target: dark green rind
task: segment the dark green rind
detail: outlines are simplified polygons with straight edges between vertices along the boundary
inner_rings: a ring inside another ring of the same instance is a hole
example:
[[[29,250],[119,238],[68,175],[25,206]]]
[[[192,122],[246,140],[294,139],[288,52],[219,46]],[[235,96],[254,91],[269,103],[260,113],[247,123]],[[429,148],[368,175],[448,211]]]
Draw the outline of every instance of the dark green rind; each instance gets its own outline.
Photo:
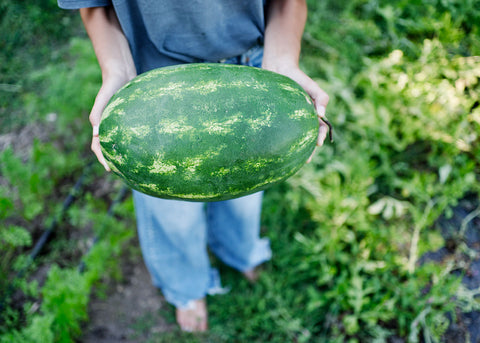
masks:
[[[100,128],[100,140],[103,153],[113,171],[119,175],[133,188],[156,197],[197,201],[213,201],[230,199],[259,191],[284,180],[298,171],[313,151],[318,133],[318,121],[312,101],[300,86],[287,77],[258,68],[220,64],[187,64],[153,70],[138,76],[116,93],[104,111]]]

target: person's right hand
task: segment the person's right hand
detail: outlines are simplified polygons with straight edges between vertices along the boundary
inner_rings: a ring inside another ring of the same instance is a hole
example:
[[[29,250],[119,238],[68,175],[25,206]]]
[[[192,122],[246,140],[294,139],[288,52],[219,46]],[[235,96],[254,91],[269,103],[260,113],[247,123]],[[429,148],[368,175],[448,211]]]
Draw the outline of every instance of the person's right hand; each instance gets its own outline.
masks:
[[[97,95],[89,117],[90,122],[93,128],[93,132],[91,145],[91,149],[95,154],[98,160],[104,167],[106,171],[110,171],[110,169],[106,162],[101,150],[99,136],[99,127],[103,111],[111,97],[115,94],[115,92],[119,89],[131,79],[131,77],[125,77],[120,75],[116,75],[104,79],[101,87]]]
[[[92,43],[102,74],[102,85],[97,95],[89,117],[91,123],[93,127],[93,134],[91,148],[98,160],[104,167],[107,171],[111,171],[102,153],[100,145],[99,132],[99,128],[103,111],[110,99],[116,91],[137,75],[136,70],[127,39],[123,32],[115,11],[114,6],[101,6],[99,7],[85,7],[80,9],[80,14],[88,35]]]

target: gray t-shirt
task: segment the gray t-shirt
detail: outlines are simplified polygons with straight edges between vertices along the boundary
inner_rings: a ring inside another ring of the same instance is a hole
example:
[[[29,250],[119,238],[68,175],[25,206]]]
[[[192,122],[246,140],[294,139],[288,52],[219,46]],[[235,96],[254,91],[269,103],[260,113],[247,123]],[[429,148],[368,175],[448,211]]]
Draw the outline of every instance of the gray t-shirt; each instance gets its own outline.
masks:
[[[256,44],[262,44],[263,40],[265,24],[264,15],[264,0],[114,0],[58,0],[59,7],[66,9],[77,9],[85,7],[92,7],[113,5],[125,34],[129,42],[138,73],[144,72],[151,69],[168,65],[206,61],[214,62],[241,54]]]

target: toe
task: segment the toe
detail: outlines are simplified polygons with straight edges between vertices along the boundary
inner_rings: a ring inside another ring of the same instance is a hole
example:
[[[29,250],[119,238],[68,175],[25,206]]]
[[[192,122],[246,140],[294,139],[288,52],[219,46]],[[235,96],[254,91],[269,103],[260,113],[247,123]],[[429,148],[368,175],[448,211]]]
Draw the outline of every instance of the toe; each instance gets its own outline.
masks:
[[[208,329],[208,319],[205,299],[198,299],[190,302],[188,307],[182,308],[176,308],[176,318],[179,325],[182,331],[190,332],[194,332],[205,331]]]

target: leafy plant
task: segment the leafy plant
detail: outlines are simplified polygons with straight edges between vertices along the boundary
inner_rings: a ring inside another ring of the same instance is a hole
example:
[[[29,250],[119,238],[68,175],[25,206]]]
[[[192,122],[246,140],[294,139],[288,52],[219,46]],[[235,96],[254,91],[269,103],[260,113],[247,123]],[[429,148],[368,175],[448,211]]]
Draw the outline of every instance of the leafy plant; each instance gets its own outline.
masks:
[[[174,331],[151,337],[151,341],[204,342],[388,342],[396,339],[412,342],[440,342],[456,311],[479,310],[478,290],[466,290],[458,276],[463,267],[456,255],[441,263],[423,263],[421,256],[446,244],[435,225],[440,216],[449,217],[465,194],[479,198],[480,140],[479,84],[480,74],[479,3],[472,0],[313,1],[308,0],[309,14],[301,59],[302,67],[331,95],[327,115],[334,127],[335,144],[320,148],[313,161],[285,183],[267,190],[265,194],[262,225],[271,240],[274,256],[256,285],[249,285],[228,268],[221,265],[224,284],[234,286],[228,295],[209,299],[210,333],[196,336]],[[15,51],[13,42],[21,38],[30,41],[37,36],[63,38],[62,25],[80,22],[54,11],[38,12],[39,5],[27,5],[24,12],[10,1],[0,1],[3,28],[16,18],[31,17],[26,27],[4,41],[8,49],[1,49],[10,72],[0,86],[1,94],[15,94],[8,113],[19,111],[19,102],[26,118],[55,119],[51,143],[36,142],[31,153],[18,156],[10,148],[0,153],[0,219],[7,224],[0,229],[1,276],[11,276],[10,264],[20,265],[26,256],[21,254],[32,242],[31,220],[41,222],[57,210],[54,194],[64,194],[71,177],[81,169],[90,138],[90,129],[86,117],[100,83],[100,74],[90,43],[85,39],[76,39],[52,53],[39,49],[38,54],[26,49]],[[8,306],[2,314],[8,324],[1,326],[0,342],[69,341],[81,334],[80,323],[86,319],[86,309],[92,288],[111,270],[119,275],[117,259],[125,243],[132,237],[133,207],[130,199],[116,213],[119,219],[105,216],[109,196],[96,197],[87,192],[62,220],[71,228],[86,231],[99,237],[97,242],[90,250],[87,238],[68,244],[60,242],[43,261],[60,260],[50,269],[45,285],[18,281],[18,285],[34,302],[26,301],[23,314]],[[456,254],[476,259],[476,252],[459,244]],[[75,267],[81,254],[87,270],[82,275]],[[18,80],[18,67],[28,65],[24,79]],[[48,24],[44,35],[37,28]],[[39,68],[38,60],[51,61]],[[75,250],[74,254],[65,251],[67,246]],[[51,8],[54,3],[41,4]]]
[[[59,10],[56,0],[25,1],[21,3],[11,0],[0,0],[0,132],[4,133],[27,124],[31,120],[38,118],[38,113],[24,113],[23,108],[24,94],[33,91],[36,87],[29,78],[30,72],[41,69],[45,65],[50,63],[55,64],[59,59],[57,48],[65,43],[79,26],[81,20],[77,14]]]

